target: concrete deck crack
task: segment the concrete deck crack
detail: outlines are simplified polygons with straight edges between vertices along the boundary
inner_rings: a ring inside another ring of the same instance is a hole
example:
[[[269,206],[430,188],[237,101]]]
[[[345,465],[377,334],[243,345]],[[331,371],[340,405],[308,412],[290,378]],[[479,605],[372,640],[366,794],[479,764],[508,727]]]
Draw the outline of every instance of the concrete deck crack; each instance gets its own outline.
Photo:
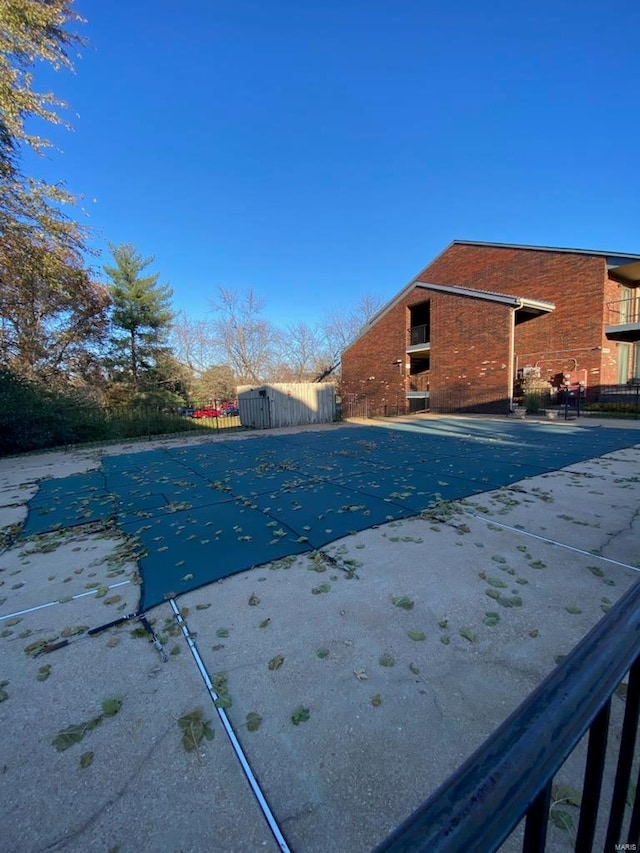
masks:
[[[39,849],[36,853],[44,853],[48,851],[64,850],[70,842],[74,841],[90,828],[106,811],[117,803],[128,791],[134,785],[138,783],[140,772],[156,750],[170,733],[172,726],[168,726],[159,740],[155,741],[130,774],[125,782],[112,796],[96,809],[96,811],[79,826],[64,836]]]

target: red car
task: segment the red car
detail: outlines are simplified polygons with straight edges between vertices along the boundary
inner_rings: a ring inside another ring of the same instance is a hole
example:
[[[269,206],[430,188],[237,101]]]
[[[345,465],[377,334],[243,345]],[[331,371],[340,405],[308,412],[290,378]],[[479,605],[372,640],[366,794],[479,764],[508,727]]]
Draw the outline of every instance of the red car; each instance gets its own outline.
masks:
[[[192,414],[192,418],[217,418],[220,414],[220,410],[210,407],[205,407],[203,408],[195,409]]]

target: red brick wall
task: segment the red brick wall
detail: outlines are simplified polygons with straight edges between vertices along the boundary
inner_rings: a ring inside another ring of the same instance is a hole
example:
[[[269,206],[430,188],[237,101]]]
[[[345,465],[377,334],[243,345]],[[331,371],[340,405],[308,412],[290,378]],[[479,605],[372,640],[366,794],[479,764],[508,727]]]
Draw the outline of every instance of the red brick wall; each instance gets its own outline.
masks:
[[[516,327],[515,350],[520,367],[538,364],[542,369],[542,375],[552,375],[573,369],[576,360],[580,369],[587,369],[589,385],[613,382],[611,376],[615,371],[615,347],[603,340],[603,302],[608,298],[605,294],[606,265],[603,257],[546,251],[454,244],[418,275],[420,280],[499,292],[517,296],[553,302],[557,308],[551,314],[522,323]],[[597,347],[610,350],[609,355]]]
[[[589,387],[617,382],[616,344],[603,337],[604,302],[617,299],[617,285],[608,281],[604,257],[547,251],[453,244],[418,275],[416,281],[469,288],[552,302],[557,306],[552,313],[516,325],[515,348],[518,367],[538,365],[544,377],[586,369]],[[367,395],[378,410],[404,402],[405,382],[395,360],[406,360],[410,305],[431,299],[431,354],[430,381],[432,409],[438,409],[438,400],[461,400],[458,409],[470,408],[488,399],[507,400],[514,366],[509,363],[509,334],[511,309],[503,304],[416,288],[394,306],[343,355],[343,392]]]
[[[410,320],[409,306],[431,300],[431,355],[430,386],[433,410],[453,411],[485,405],[488,410],[505,411],[510,389],[509,340],[509,310],[507,306],[469,297],[462,297],[416,288],[389,311],[342,355],[342,395],[356,394],[368,397],[371,409],[377,412],[406,410],[405,379]]]
[[[355,394],[368,397],[374,409],[382,414],[385,407],[399,407],[401,412],[405,410],[405,390],[404,369],[408,336],[408,322],[406,304],[397,305],[377,322],[366,334],[361,337],[343,354],[342,365],[342,395]],[[396,362],[399,358],[401,363],[400,368]]]
[[[431,357],[430,382],[432,411],[460,411],[466,408],[479,408],[506,413],[510,391],[511,368],[509,354],[510,317],[511,309],[503,304],[467,297],[463,297],[431,291]]]

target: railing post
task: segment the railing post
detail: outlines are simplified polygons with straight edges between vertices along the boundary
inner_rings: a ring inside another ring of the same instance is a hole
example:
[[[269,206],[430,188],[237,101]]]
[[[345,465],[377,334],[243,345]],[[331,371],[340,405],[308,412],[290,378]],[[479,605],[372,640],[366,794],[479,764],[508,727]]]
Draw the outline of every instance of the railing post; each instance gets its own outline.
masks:
[[[637,848],[640,843],[640,770],[639,770],[634,799],[633,808],[630,820],[627,842],[629,844],[635,844]]]
[[[588,751],[585,768],[583,789],[580,806],[580,815],[575,848],[583,853],[588,853],[592,850],[602,786],[602,781],[606,757],[606,749],[608,737],[611,703],[609,699],[590,727]]]
[[[551,803],[551,797],[552,781],[550,780],[537,796],[530,806],[526,817],[525,834],[523,842],[523,853],[544,853],[546,842],[549,814]]]
[[[620,839],[622,825],[633,760],[638,724],[638,716],[640,709],[640,658],[630,668],[624,718],[620,742],[617,768],[605,845],[605,850],[613,850],[615,845]]]

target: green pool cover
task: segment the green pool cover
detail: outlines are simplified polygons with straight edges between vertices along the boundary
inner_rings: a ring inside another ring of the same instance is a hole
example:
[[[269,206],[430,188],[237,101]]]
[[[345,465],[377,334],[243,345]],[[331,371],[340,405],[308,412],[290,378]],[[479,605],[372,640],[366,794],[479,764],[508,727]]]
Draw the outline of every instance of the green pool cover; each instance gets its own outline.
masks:
[[[564,424],[479,420],[437,419],[272,436],[103,457],[102,469],[61,479],[43,480],[29,507],[28,517],[21,533],[23,537],[92,522],[112,523],[139,539],[144,549],[140,564],[142,580],[141,613],[169,598],[227,576],[283,557],[317,549],[349,533],[422,512],[439,501],[460,499],[639,443],[637,430],[605,429]]]

